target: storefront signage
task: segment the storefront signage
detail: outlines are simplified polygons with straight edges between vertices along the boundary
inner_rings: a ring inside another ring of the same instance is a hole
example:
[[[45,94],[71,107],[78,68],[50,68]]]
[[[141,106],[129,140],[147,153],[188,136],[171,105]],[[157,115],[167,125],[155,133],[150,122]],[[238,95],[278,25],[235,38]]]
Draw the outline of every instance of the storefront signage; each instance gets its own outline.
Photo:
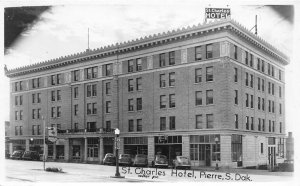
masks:
[[[205,8],[205,19],[224,19],[228,18],[231,14],[231,12],[229,8]]]

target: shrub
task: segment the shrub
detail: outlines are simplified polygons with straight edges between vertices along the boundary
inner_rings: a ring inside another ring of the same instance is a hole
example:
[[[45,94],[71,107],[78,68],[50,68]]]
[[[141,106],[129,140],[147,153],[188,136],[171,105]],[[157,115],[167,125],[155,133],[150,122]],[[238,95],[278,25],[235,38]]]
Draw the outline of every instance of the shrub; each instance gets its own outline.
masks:
[[[63,172],[62,169],[63,168],[52,167],[48,167],[47,166],[46,171],[51,172]]]

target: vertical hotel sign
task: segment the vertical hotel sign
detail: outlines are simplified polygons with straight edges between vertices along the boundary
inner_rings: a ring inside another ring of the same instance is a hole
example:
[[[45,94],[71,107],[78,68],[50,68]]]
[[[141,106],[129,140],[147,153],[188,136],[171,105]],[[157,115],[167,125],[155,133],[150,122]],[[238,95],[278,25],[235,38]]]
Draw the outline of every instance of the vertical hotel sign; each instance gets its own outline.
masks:
[[[228,8],[205,8],[205,20],[210,19],[228,19],[226,18],[230,17],[231,13],[230,9]]]

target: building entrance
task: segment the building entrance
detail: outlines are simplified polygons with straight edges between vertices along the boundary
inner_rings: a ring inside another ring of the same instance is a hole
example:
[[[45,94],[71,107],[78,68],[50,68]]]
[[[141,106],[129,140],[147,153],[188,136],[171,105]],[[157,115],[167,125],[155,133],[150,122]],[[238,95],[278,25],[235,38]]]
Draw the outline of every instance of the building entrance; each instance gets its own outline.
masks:
[[[169,163],[169,165],[171,165],[174,158],[175,160],[176,156],[178,156],[182,155],[182,136],[156,136],[155,139],[155,155],[157,155],[159,154],[167,156]]]

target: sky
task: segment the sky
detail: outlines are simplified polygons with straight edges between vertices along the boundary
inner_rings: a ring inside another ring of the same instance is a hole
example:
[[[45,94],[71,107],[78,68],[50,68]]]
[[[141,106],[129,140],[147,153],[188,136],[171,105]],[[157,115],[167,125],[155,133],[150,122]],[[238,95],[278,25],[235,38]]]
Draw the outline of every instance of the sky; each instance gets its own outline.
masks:
[[[255,24],[255,15],[258,15],[258,35],[265,40],[291,57],[291,64],[286,67],[286,117],[287,131],[293,131],[297,123],[297,111],[300,112],[300,101],[297,96],[299,92],[298,86],[294,85],[300,85],[299,77],[297,71],[299,69],[299,61],[294,60],[295,52],[293,47],[297,38],[295,25],[299,20],[290,21],[277,9],[264,5],[264,1],[256,1],[260,4],[248,0],[248,4],[244,3],[236,4],[237,1],[220,5],[220,1],[182,1],[178,0],[168,1],[147,1],[143,0],[137,1],[116,1],[86,1],[90,3],[83,3],[83,1],[68,1],[64,4],[56,4],[48,11],[44,12],[36,22],[27,29],[7,51],[7,54],[3,56],[4,63],[0,65],[6,64],[9,69],[39,62],[79,52],[85,51],[88,47],[88,28],[89,30],[89,48],[93,49],[150,35],[184,27],[195,25],[202,24],[204,20],[204,11],[206,7],[219,8],[230,8],[232,16],[230,16],[250,30]],[[2,74],[1,85],[1,103],[7,108],[1,110],[1,121],[9,120],[9,79]],[[279,1],[281,5],[288,4],[292,4],[291,1]],[[3,7],[20,5],[20,3],[16,4],[11,3],[9,4],[4,4]],[[36,3],[27,3],[22,5],[33,5]]]

